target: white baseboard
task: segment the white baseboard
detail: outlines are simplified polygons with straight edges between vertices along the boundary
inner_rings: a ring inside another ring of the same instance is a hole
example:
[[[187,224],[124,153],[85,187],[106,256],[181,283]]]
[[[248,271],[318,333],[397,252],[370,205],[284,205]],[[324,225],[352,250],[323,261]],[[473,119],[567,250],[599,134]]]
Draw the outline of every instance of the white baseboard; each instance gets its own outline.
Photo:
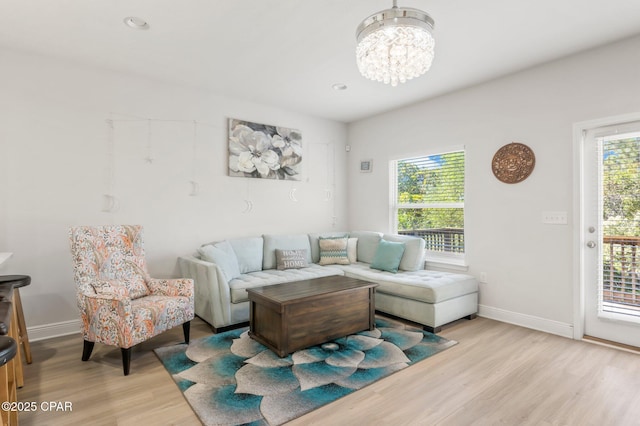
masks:
[[[545,332],[573,339],[573,326],[569,324],[497,308],[484,305],[479,305],[478,315],[487,318]],[[31,327],[27,329],[30,341],[44,340],[56,337],[80,333],[81,328],[80,319]]]
[[[483,305],[479,305],[479,310],[478,315],[487,318],[524,327],[573,339],[573,325],[565,323],[524,314],[493,307]]]
[[[78,320],[74,320],[56,323],[27,327],[27,330],[29,341],[33,341],[44,340],[56,337],[74,334],[79,334],[81,330],[81,324],[79,318]]]

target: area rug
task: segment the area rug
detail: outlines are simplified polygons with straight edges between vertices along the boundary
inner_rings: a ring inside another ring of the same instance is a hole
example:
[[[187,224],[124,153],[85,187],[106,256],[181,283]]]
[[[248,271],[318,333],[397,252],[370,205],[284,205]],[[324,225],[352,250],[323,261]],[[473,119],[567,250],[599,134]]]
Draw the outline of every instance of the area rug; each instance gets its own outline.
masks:
[[[175,381],[189,403],[204,425],[280,425],[351,393],[378,380],[446,349],[458,343],[390,319],[376,317],[376,328],[335,340],[335,345],[321,345],[298,351],[282,359],[273,352],[249,337],[247,327],[213,335],[193,341],[188,346],[184,344],[159,348],[155,352]]]

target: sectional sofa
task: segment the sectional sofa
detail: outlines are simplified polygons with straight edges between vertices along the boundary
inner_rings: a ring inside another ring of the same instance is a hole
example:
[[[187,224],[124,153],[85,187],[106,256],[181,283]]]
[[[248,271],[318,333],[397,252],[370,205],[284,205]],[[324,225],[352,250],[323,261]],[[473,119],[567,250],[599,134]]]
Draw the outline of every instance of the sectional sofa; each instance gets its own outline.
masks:
[[[195,254],[178,258],[182,276],[195,279],[195,313],[210,324],[215,332],[248,322],[249,318],[248,288],[335,275],[343,275],[377,283],[375,306],[378,311],[419,323],[428,331],[439,332],[442,325],[466,317],[470,319],[476,315],[478,304],[478,282],[471,275],[424,270],[424,240],[414,237],[386,234],[367,231],[317,234],[271,235],[231,239],[202,245]]]

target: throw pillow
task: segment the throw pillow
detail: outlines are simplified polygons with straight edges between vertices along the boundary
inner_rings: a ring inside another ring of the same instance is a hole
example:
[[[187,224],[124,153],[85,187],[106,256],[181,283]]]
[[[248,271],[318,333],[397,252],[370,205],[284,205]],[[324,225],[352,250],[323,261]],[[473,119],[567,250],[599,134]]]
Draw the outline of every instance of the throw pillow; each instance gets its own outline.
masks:
[[[350,263],[354,263],[357,262],[357,244],[358,238],[356,238],[350,237],[352,238],[348,238],[347,249],[347,256],[349,260]]]
[[[231,247],[237,260],[239,268],[241,274],[252,272],[261,271],[263,268],[264,241],[262,237],[244,237],[240,238],[235,238],[228,240]]]
[[[382,233],[367,231],[354,231],[349,234],[349,237],[358,238],[357,251],[357,258],[359,262],[372,263],[373,258],[378,247],[379,243],[382,238]]]
[[[319,265],[341,264],[345,265],[350,263],[347,254],[348,238],[323,238],[319,238],[320,258]]]
[[[397,273],[405,248],[404,243],[385,241],[387,240],[381,239],[371,264],[371,268],[390,272]]]
[[[263,259],[262,270],[277,269],[277,261],[275,251],[276,249],[285,250],[293,250],[306,249],[307,253],[306,262],[309,263],[312,261],[310,253],[311,250],[309,238],[307,234],[283,234],[279,235],[269,234],[264,234],[263,239],[264,243],[263,248]]]
[[[276,269],[279,270],[292,269],[296,269],[303,268],[308,266],[307,257],[307,249],[297,249],[293,250],[281,249],[275,249],[276,265]]]
[[[211,245],[206,245],[197,249],[203,260],[214,263],[219,266],[227,281],[229,281],[241,275],[241,274],[237,258],[233,249],[228,241],[224,241]]]
[[[412,271],[420,270],[425,268],[424,264],[425,256],[425,241],[423,238],[404,235],[384,234],[383,239],[393,242],[405,243],[405,250],[402,259],[400,263],[399,270]]]
[[[310,252],[311,258],[310,262],[318,263],[320,259],[319,238],[346,238],[350,235],[346,232],[326,232],[324,233],[312,233],[308,234],[310,245]]]

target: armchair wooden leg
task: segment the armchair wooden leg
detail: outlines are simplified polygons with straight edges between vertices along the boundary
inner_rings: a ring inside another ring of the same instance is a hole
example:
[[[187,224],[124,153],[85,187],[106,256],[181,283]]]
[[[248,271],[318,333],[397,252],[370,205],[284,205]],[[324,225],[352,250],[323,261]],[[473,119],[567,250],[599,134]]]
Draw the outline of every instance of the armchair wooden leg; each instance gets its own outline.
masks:
[[[121,348],[123,365],[124,374],[125,376],[129,375],[130,369],[131,351],[131,347],[127,348]]]
[[[187,344],[189,344],[190,336],[190,321],[183,323],[183,331],[186,345]]]
[[[86,361],[90,358],[95,342],[91,342],[86,340],[84,340],[83,352],[82,357],[82,361]]]

